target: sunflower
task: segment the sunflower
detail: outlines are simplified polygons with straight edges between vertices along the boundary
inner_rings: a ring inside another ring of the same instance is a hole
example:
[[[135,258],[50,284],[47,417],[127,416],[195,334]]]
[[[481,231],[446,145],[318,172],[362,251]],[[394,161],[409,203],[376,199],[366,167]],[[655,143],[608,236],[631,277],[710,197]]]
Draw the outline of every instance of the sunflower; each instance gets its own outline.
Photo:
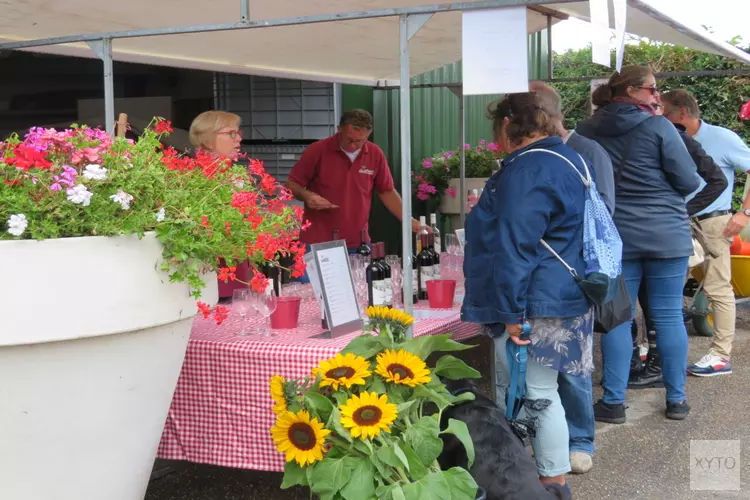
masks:
[[[321,375],[322,379],[320,387],[330,386],[335,390],[339,390],[339,386],[343,386],[349,389],[354,385],[365,385],[365,378],[373,375],[369,369],[369,363],[365,358],[349,353],[343,355],[339,352],[335,357],[321,361],[318,367],[313,370],[313,376]]]
[[[352,396],[341,408],[341,425],[350,430],[352,437],[364,439],[377,437],[383,431],[390,433],[390,427],[398,415],[397,405],[389,403],[386,395],[380,396],[373,392],[365,392],[358,396]]]
[[[380,353],[377,357],[377,362],[376,373],[383,377],[387,381],[412,387],[429,383],[431,379],[430,373],[426,366],[425,362],[415,355],[404,350],[395,351],[390,349]]]
[[[281,414],[271,429],[272,438],[279,452],[284,453],[288,462],[295,461],[302,467],[313,463],[322,459],[325,443],[325,438],[331,431],[324,429],[324,425],[316,418],[311,418],[307,411],[302,410],[296,414],[288,411]]]
[[[381,306],[371,306],[367,308],[367,317],[375,322],[382,321],[406,328],[407,327],[414,323],[414,317],[405,312],[392,308]]]
[[[273,410],[278,416],[288,410],[284,387],[286,382],[283,376],[275,375],[270,379],[270,394],[275,403],[273,407]]]

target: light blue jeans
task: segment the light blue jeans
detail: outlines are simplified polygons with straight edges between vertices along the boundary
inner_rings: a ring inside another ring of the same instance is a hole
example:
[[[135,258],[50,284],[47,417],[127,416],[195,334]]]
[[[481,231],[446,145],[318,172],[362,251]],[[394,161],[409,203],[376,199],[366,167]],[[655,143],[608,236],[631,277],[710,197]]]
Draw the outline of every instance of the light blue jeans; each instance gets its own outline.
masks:
[[[577,376],[558,372],[559,395],[565,412],[569,433],[569,452],[581,452],[593,456],[595,449],[594,441],[595,437],[595,418],[593,409],[592,380],[591,376]]]
[[[569,445],[569,436],[565,413],[558,392],[558,371],[541,365],[529,357],[527,363],[527,372],[526,376],[527,392],[526,398],[531,400],[548,399],[552,404],[542,411],[531,410],[526,407],[522,408],[520,417],[526,416],[539,418],[535,437],[531,442],[540,477],[555,477],[570,472]],[[510,381],[509,369],[505,346],[509,335],[507,333],[494,338],[495,352],[496,387],[498,404],[505,412],[505,394]]]

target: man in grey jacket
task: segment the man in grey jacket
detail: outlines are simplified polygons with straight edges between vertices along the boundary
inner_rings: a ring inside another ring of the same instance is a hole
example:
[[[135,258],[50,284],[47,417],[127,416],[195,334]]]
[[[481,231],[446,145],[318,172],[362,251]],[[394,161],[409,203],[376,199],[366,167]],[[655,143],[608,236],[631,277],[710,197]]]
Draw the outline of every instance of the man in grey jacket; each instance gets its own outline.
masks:
[[[569,445],[571,472],[581,474],[589,472],[593,466],[595,421],[592,403],[592,378],[572,376],[561,372],[558,376],[558,390],[566,415],[569,431]],[[566,129],[563,124],[564,119],[560,97],[555,89],[544,83],[536,81],[530,84],[530,91],[537,93],[537,102],[553,119],[560,135],[566,143],[592,164],[597,189],[610,212],[615,213],[615,193],[613,177],[613,169],[610,157],[604,148],[594,141]]]

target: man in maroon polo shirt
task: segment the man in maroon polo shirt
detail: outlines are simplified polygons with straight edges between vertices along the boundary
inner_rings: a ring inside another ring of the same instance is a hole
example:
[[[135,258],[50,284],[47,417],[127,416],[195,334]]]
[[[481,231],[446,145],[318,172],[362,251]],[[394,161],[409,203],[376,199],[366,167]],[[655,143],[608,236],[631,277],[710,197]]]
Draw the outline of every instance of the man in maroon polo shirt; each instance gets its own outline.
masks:
[[[368,141],[372,128],[372,116],[365,110],[353,110],[345,112],[341,118],[338,133],[331,137],[316,142],[308,147],[292,170],[286,184],[297,199],[305,203],[305,218],[312,223],[301,235],[301,242],[311,244],[332,241],[333,231],[338,231],[341,239],[345,239],[349,248],[357,248],[360,243],[360,231],[367,228],[373,190],[377,194],[383,204],[397,219],[402,220],[402,199],[395,189],[393,179],[384,154],[378,146]],[[419,222],[412,219],[412,230],[419,232]]]

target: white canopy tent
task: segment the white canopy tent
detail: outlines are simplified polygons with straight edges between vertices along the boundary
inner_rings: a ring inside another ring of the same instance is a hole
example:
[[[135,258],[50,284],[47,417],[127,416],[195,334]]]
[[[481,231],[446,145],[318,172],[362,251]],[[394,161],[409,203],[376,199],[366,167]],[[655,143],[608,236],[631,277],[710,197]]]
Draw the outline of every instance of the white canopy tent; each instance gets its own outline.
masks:
[[[378,0],[376,11],[371,0],[214,0],[210,2],[188,2],[176,0],[130,0],[126,2],[105,2],[90,0],[18,0],[3,4],[0,14],[0,50],[30,50],[64,55],[92,57],[91,48],[104,63],[106,121],[110,132],[114,125],[113,60],[190,68],[214,71],[381,86],[400,84],[401,110],[410,110],[410,77],[461,59],[461,11],[520,6],[529,7],[528,32],[534,32],[548,27],[566,14],[584,19],[589,17],[589,1],[571,0],[493,0],[430,4],[431,0]],[[727,56],[750,64],[750,55],[726,43],[716,40],[703,30],[685,26],[649,5],[643,0],[627,0],[627,31],[633,34]],[[401,182],[404,214],[411,214],[410,114],[401,113]],[[407,260],[412,254],[410,221],[405,217],[402,226],[404,265],[404,299],[406,311],[412,312],[412,269]],[[462,200],[466,193],[462,185],[465,174],[462,161],[461,176]]]

